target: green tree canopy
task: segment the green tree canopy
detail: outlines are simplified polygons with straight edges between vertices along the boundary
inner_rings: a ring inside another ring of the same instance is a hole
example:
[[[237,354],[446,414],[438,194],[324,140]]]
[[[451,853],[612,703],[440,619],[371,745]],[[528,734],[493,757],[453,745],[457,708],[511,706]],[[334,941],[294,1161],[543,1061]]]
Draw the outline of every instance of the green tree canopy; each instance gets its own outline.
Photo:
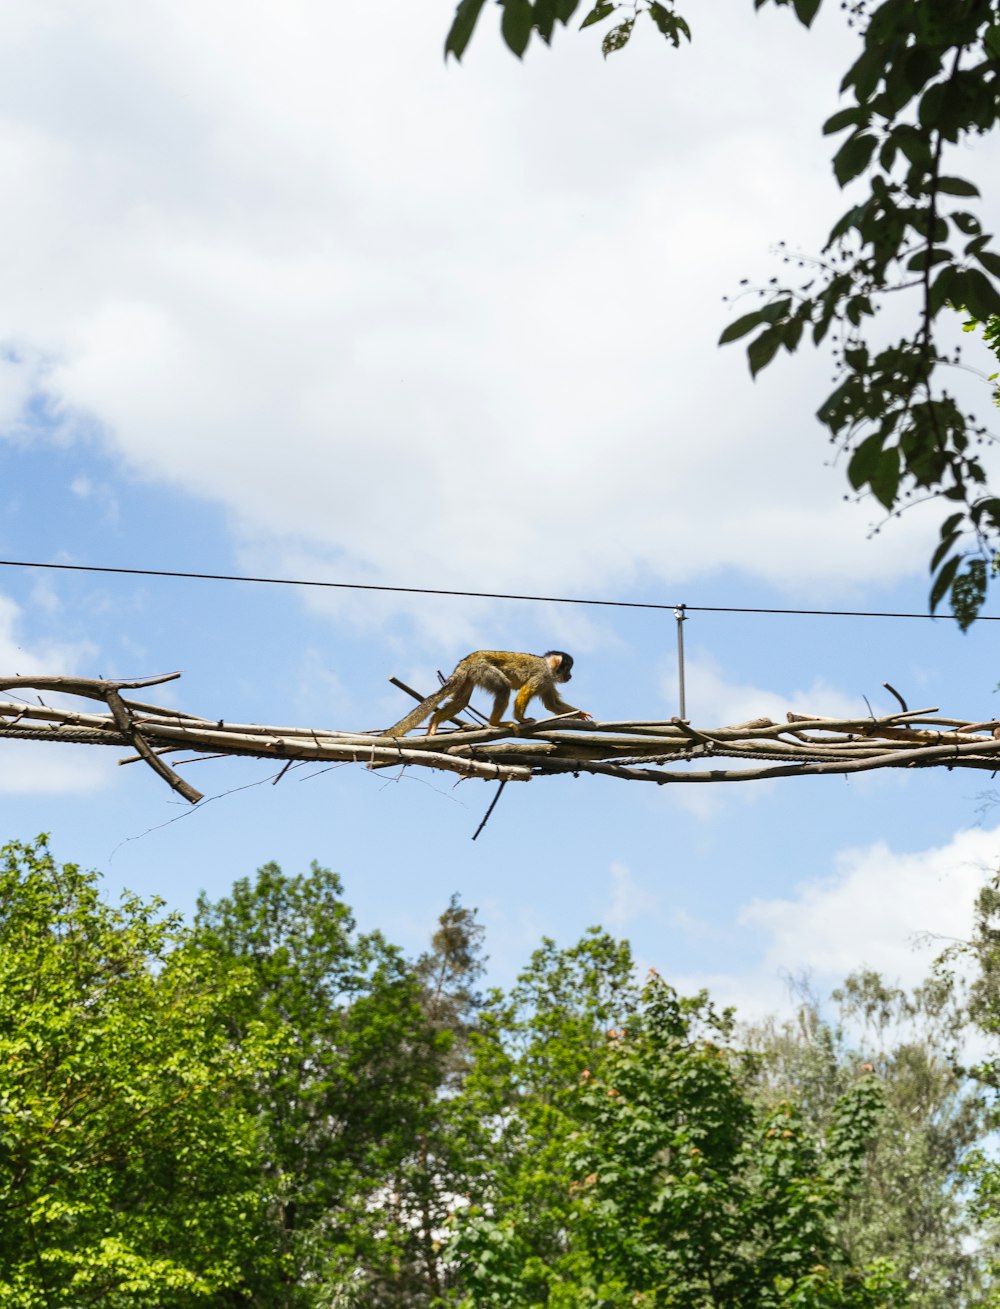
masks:
[[[569,950],[544,941],[512,989],[478,996],[483,931],[455,898],[442,913],[429,950],[412,964],[377,934],[358,932],[335,875],[320,867],[293,877],[268,864],[215,903],[202,899],[192,927],[131,895],[110,906],[91,874],[55,863],[43,841],[0,850],[0,1304],[17,1309],[227,1309],[587,1309],[705,1309],[868,1309],[905,1303],[917,1309],[977,1304],[988,1290],[1000,1195],[996,1158],[973,1147],[995,1123],[940,1052],[956,1042],[963,1014],[945,975],[910,998],[868,973],[845,982],[840,1004],[875,1035],[863,1061],[807,1006],[795,1027],[767,1024],[742,1032],[702,994],[683,999],[653,971],[640,987],[629,945],[595,929]],[[970,952],[978,972],[969,1003],[992,1048],[997,1028],[997,888],[985,891]],[[992,1053],[975,1072],[991,1091],[1000,1081]],[[889,1044],[885,1034],[900,1023],[913,1032]]]
[[[797,1306],[886,1306],[903,1302],[888,1266],[851,1267],[837,1241],[835,1217],[856,1183],[882,1104],[880,1083],[866,1072],[836,1098],[825,1134],[812,1133],[790,1101],[759,1113],[741,1085],[742,1057],[730,1047],[732,1016],[715,1010],[705,994],[684,1000],[655,973],[637,994],[629,948],[596,931],[567,953],[545,944],[509,998],[494,995],[473,1044],[478,1056],[466,1090],[482,1122],[482,1180],[473,1203],[456,1211],[452,1249],[466,1292],[462,1309],[541,1305],[554,1309],[577,1309],[581,1306],[762,1309]]]
[[[56,865],[43,838],[30,845],[14,843],[0,849],[0,1302],[8,1309],[140,1309],[180,1309],[213,1302],[242,1283],[249,1256],[246,1237],[261,1206],[255,1118],[240,1104],[240,1094],[267,1056],[254,1030],[235,1047],[214,1021],[220,1009],[234,1002],[248,980],[238,971],[223,972],[186,944],[178,919],[129,894],[114,908],[101,899],[94,876],[72,864]]]
[[[255,1258],[246,1273],[255,1305],[278,1309],[329,1304],[335,1291],[340,1303],[374,1305],[392,1297],[417,1231],[401,1207],[399,1180],[432,1116],[452,1041],[449,1030],[428,1021],[420,979],[399,953],[377,933],[358,933],[336,874],[315,864],[306,875],[288,876],[275,864],[264,865],[253,879],[239,878],[229,895],[213,903],[200,898],[191,940],[222,972],[249,977],[249,984],[234,993],[223,1017],[228,1037],[239,1046],[254,1030],[264,1032],[275,1053],[244,1093],[243,1105],[261,1126],[259,1183],[267,1203],[253,1236]]]
[[[816,998],[804,989],[794,1017],[781,1021],[771,1018],[740,1029],[739,1038],[755,1054],[747,1084],[754,1099],[767,1108],[792,1098],[812,1131],[825,1131],[832,1121],[837,1101],[866,1067],[881,1084],[884,1104],[861,1166],[861,1184],[850,1193],[838,1217],[839,1236],[853,1262],[863,1264],[880,1256],[892,1259],[908,1289],[912,1309],[947,1309],[981,1303],[989,1285],[989,1251],[996,1248],[996,1224],[976,1220],[965,1169],[973,1148],[991,1129],[986,1105],[956,1062],[955,1051],[965,1038],[966,1018],[960,996],[945,978],[934,976],[911,993],[886,983],[879,974],[866,969],[850,976],[834,994],[840,1020],[835,1024],[825,1021]]]

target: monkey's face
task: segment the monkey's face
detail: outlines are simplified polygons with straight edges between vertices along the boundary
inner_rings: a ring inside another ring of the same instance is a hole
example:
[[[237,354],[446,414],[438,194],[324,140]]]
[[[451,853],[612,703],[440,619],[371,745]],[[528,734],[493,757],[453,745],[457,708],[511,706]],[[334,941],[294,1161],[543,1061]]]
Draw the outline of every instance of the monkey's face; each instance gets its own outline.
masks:
[[[553,668],[553,680],[559,683],[564,683],[571,680],[571,671],[573,664],[573,657],[564,651],[550,651],[546,653],[546,658],[558,657],[559,663]]]

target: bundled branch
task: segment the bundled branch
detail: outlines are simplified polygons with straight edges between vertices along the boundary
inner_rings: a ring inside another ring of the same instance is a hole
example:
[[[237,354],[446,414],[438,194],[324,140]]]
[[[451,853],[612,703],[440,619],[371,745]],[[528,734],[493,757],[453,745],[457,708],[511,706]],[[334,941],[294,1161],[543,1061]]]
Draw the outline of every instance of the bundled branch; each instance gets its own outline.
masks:
[[[123,694],[177,679],[177,672],[133,681],[46,676],[0,678],[0,694],[11,691],[18,698],[0,701],[0,737],[116,746],[131,752],[119,763],[145,762],[187,800],[196,805],[203,795],[177,772],[177,767],[200,758],[239,755],[287,762],[360,762],[372,768],[415,766],[448,771],[463,777],[507,782],[563,773],[588,773],[654,783],[728,782],[823,774],[847,774],[883,768],[955,767],[993,771],[1000,769],[1000,721],[969,722],[940,716],[937,707],[847,720],[789,713],[784,724],[764,718],[708,730],[694,728],[685,720],[592,722],[569,716],[524,724],[520,728],[483,726],[457,720],[455,729],[428,736],[392,738],[377,730],[349,732],[313,728],[230,723],[143,702]],[[103,703],[104,710],[88,712],[67,702],[75,699]],[[166,756],[179,752],[192,756],[167,764]],[[58,697],[58,703],[44,703],[45,694]],[[37,704],[22,697],[33,692]]]

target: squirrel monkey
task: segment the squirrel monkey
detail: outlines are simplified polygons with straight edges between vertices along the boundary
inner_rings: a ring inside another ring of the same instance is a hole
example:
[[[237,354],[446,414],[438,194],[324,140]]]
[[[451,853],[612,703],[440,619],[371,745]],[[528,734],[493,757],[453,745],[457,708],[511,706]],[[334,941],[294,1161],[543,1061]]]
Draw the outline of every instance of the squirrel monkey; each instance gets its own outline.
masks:
[[[558,694],[555,684],[570,681],[573,658],[563,651],[550,651],[542,656],[524,653],[485,650],[471,653],[460,661],[444,684],[421,702],[406,716],[383,734],[390,736],[402,736],[431,715],[427,736],[435,735],[439,724],[466,709],[476,685],[492,693],[495,699],[489,722],[493,726],[501,725],[512,691],[517,690],[513,716],[518,723],[532,720],[524,718],[530,699],[537,696],[552,715],[575,714],[590,720],[591,715],[568,704]]]

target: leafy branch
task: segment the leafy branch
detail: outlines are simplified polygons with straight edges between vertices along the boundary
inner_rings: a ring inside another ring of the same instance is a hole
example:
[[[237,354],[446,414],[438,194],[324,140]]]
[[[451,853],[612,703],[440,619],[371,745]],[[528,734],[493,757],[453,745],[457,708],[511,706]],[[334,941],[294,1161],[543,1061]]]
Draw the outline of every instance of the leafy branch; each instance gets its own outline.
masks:
[[[961,362],[940,345],[941,311],[960,307],[985,328],[987,343],[996,351],[1000,318],[1000,259],[972,204],[981,194],[973,182],[944,170],[945,157],[996,127],[1000,110],[1000,0],[886,0],[872,9],[868,0],[854,0],[848,20],[862,32],[862,51],[842,79],[840,90],[854,99],[825,122],[824,135],[848,134],[833,154],[833,168],[840,187],[867,188],[833,225],[811,281],[799,286],[773,285],[760,307],[730,324],[720,336],[721,345],[753,334],[746,351],[754,377],[783,351],[794,354],[807,334],[814,346],[835,342],[836,385],[816,414],[847,458],[847,476],[854,491],[871,495],[893,516],[917,498],[942,497],[955,509],[945,517],[930,563],[932,610],[947,597],[962,627],[972,624],[985,600],[989,578],[1000,570],[1000,498],[990,493],[979,449],[991,436],[974,415],[965,413],[941,380]],[[644,14],[675,47],[692,33],[675,7],[645,0],[599,0],[580,23],[582,28],[612,21],[601,43],[605,56],[624,47]],[[557,24],[567,26],[578,11],[578,0],[500,0],[502,38],[520,58],[533,33],[549,44]],[[878,337],[874,321],[890,295],[902,292],[917,300],[912,331],[889,344]],[[486,0],[460,0],[445,51],[462,57]],[[792,7],[801,24],[811,26],[821,0],[772,0]]]

